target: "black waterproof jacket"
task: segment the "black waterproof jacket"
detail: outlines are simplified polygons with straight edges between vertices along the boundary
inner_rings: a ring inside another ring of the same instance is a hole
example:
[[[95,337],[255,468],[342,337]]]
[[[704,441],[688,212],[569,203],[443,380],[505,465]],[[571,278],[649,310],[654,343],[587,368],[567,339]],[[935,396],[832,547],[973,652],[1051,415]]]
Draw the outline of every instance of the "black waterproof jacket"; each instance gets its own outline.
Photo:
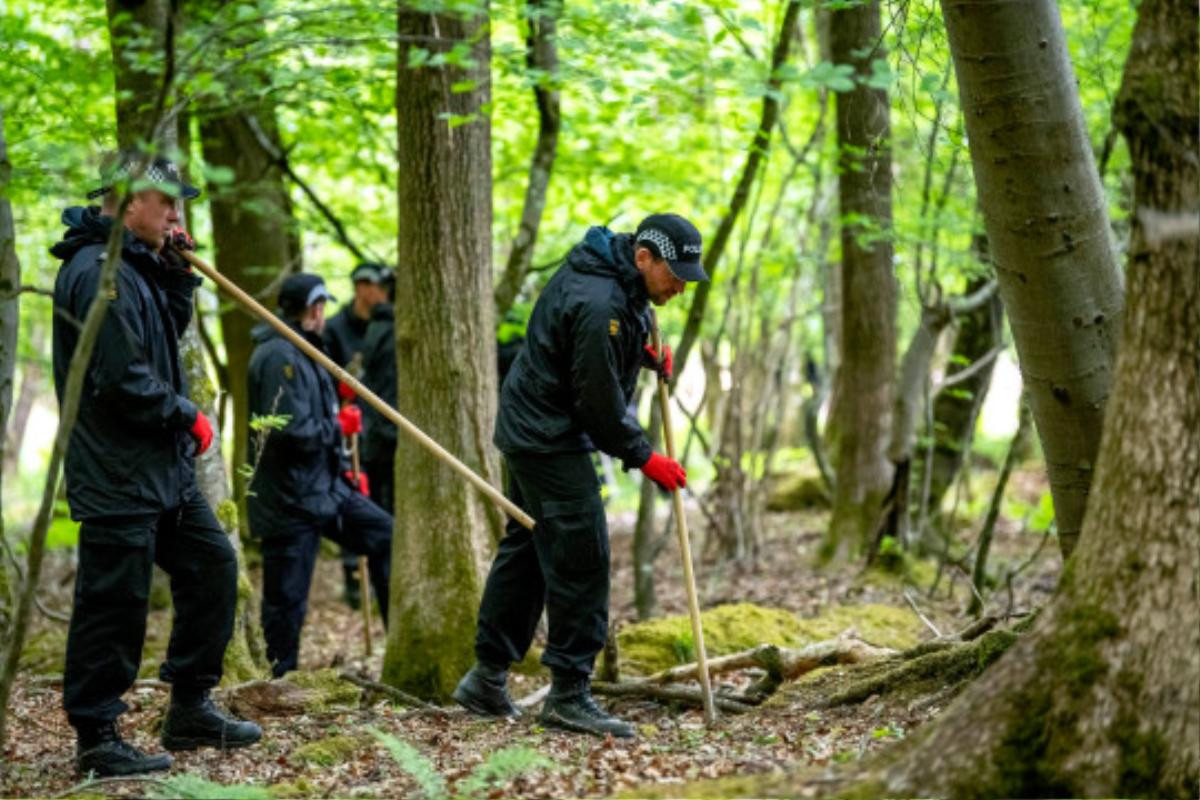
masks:
[[[340,366],[347,368],[355,355],[363,353],[366,333],[369,319],[361,319],[353,312],[353,303],[347,303],[334,315],[327,319],[323,337],[327,354]]]
[[[251,431],[251,464],[257,464],[247,505],[255,535],[269,536],[275,520],[325,522],[334,516],[351,491],[342,476],[349,467],[341,453],[341,431],[337,419],[338,400],[332,376],[271,327],[262,323],[251,332],[257,344],[248,366],[249,410],[252,416],[286,415],[290,418],[284,427],[270,430],[259,458],[257,433]],[[319,336],[292,327],[318,349],[323,347]]]
[[[91,357],[65,459],[66,493],[73,520],[85,520],[108,516],[156,513],[179,506],[196,491],[193,459],[197,444],[189,432],[197,417],[197,408],[188,398],[186,377],[179,360],[179,338],[191,319],[193,291],[200,280],[186,270],[171,266],[149,247],[126,230],[114,290]],[[53,361],[56,392],[60,405],[81,325],[97,292],[112,220],[95,207],[70,207],[61,216],[68,230],[49,252],[63,262],[54,284]]]
[[[363,383],[393,408],[397,405],[397,375],[394,330],[394,307],[389,303],[381,303],[372,308],[372,315],[364,337],[363,352]],[[397,440],[396,425],[382,416],[367,402],[359,402],[363,416],[363,434],[361,438],[361,455],[365,461],[391,461],[394,457]]]
[[[642,467],[652,453],[648,442],[630,407],[650,327],[647,291],[633,260],[633,237],[593,226],[568,255],[565,263],[547,284],[536,303],[527,328],[525,343],[502,386],[494,442],[506,454],[554,453],[601,450],[622,460],[626,469]]]

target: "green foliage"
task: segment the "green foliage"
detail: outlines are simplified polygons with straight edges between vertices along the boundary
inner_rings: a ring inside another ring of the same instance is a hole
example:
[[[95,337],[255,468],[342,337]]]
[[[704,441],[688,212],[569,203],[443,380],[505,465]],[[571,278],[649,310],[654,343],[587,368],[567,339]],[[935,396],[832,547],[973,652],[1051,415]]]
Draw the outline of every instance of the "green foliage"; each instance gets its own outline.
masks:
[[[156,782],[149,791],[148,796],[154,798],[188,800],[271,800],[274,796],[268,788],[244,784],[225,785],[213,782],[192,773],[183,773],[162,779],[161,783]]]
[[[535,769],[554,769],[554,762],[534,749],[526,747],[510,747],[495,751],[459,783],[457,793],[450,794],[445,780],[437,771],[433,763],[410,744],[384,731],[372,727],[367,730],[384,746],[402,770],[416,781],[426,800],[475,800],[490,796],[491,789]]]

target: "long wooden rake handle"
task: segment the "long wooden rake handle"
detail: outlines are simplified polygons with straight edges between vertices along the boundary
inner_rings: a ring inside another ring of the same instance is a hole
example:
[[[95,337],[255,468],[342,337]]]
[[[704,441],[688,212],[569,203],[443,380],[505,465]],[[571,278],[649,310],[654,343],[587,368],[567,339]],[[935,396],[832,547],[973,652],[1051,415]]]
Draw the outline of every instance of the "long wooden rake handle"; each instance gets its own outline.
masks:
[[[688,600],[689,612],[696,652],[698,671],[701,685],[706,724],[712,725],[718,719],[711,686],[697,592],[695,584],[689,538],[681,491],[677,488],[671,492]],[[676,459],[676,453],[671,420],[669,395],[667,382],[660,373],[658,380],[658,396],[660,405],[666,454],[671,459]],[[655,351],[662,359],[663,353],[661,336],[656,315],[652,309],[652,340]]]
[[[452,469],[524,526],[532,531],[535,520],[472,470],[370,390],[360,381],[300,336],[285,323],[243,290],[191,251],[181,251],[181,255],[198,270],[253,313],[264,320],[308,356],[353,389],[355,393],[383,416],[398,426],[441,461]]]

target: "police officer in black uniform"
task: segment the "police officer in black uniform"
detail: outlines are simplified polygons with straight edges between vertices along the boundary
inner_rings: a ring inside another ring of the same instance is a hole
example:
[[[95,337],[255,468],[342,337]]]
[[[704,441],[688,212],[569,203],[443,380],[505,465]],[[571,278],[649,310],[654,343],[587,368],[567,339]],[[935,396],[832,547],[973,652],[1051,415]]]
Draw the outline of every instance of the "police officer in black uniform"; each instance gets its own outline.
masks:
[[[348,370],[360,380],[364,379],[365,340],[373,309],[377,306],[388,302],[388,285],[394,283],[394,277],[388,265],[365,261],[356,266],[350,275],[354,288],[354,298],[327,320],[322,336],[327,354],[340,366]],[[361,599],[361,589],[357,573],[357,560],[353,553],[343,549],[341,555],[344,579],[344,600],[356,610]],[[339,396],[345,404],[355,402],[354,394],[347,385],[338,384]],[[371,480],[377,491],[381,483]]]
[[[367,498],[369,486],[365,473],[358,476],[357,486],[341,448],[341,437],[361,432],[361,412],[353,403],[339,410],[334,378],[270,326],[263,324],[252,333],[257,343],[249,364],[249,407],[252,415],[287,415],[288,421],[282,428],[268,431],[260,451],[257,440],[251,458],[255,468],[248,499],[248,512],[252,533],[262,538],[263,568],[262,624],[273,673],[277,677],[297,667],[300,637],[320,536],[331,539],[353,554],[368,556],[370,579],[386,623],[393,518]],[[332,299],[320,277],[300,272],[285,279],[279,293],[280,316],[313,346],[321,349],[325,302]]]
[[[214,433],[203,413],[190,401],[178,343],[191,318],[193,289],[201,282],[172,248],[191,248],[190,238],[179,229],[181,199],[194,199],[200,192],[183,181],[175,163],[127,151],[105,165],[103,185],[88,196],[104,198],[102,207],[68,207],[61,217],[69,230],[50,252],[63,261],[54,291],[53,358],[56,391],[60,404],[83,320],[96,294],[118,201],[114,187],[137,175],[152,185],[133,194],[126,208],[116,283],[91,358],[65,460],[66,492],[72,518],[80,521],[78,564],[63,683],[63,705],[78,737],[76,767],[81,774],[124,775],[170,768],[170,756],[146,754],[121,739],[115,720],[127,707],[120,697],[136,680],[141,657],[153,564],[168,572],[175,615],[167,655],[159,676],[172,684],[171,703],[161,735],[167,750],[246,746],[261,738],[259,726],[229,717],[213,705],[208,693],[221,679],[223,654],[233,631],[237,575],[236,556],[226,536],[196,484],[193,459],[210,447]]]
[[[544,606],[548,620],[548,643],[541,660],[552,672],[552,688],[539,717],[543,724],[600,735],[633,736],[633,726],[600,710],[590,695],[590,674],[607,635],[610,554],[605,516],[590,452],[596,448],[622,460],[626,469],[638,468],[667,491],[686,485],[686,473],[680,464],[653,451],[629,406],[641,366],[669,371],[669,352],[660,360],[647,343],[651,325],[648,302],[661,305],[684,290],[686,282],[708,279],[700,263],[702,237],[693,225],[676,214],[655,214],[642,221],[635,234],[615,234],[602,226],[590,229],[540,295],[528,324],[525,344],[503,385],[494,440],[504,455],[509,472],[508,496],[538,521],[533,533],[511,519],[488,577],[479,613],[475,648],[477,663],[455,688],[454,699],[469,710],[485,716],[517,716],[506,689],[507,667],[525,656]]]
[[[389,301],[376,305],[371,311],[371,317],[363,339],[363,383],[390,406],[396,407],[398,390],[394,328],[394,279],[385,283]],[[397,443],[397,426],[368,404],[362,403],[363,432],[360,442],[362,461],[372,489],[372,499],[389,514],[394,514],[394,460]]]

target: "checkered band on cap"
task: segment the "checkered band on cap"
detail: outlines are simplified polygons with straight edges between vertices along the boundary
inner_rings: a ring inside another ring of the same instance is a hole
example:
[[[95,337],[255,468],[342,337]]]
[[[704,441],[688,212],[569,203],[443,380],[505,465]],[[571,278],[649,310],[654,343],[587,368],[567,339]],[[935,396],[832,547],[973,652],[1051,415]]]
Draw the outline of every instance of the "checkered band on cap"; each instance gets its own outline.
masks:
[[[674,244],[670,238],[665,234],[655,229],[646,229],[637,235],[637,242],[648,241],[656,245],[662,258],[669,260],[676,260],[677,256]]]

